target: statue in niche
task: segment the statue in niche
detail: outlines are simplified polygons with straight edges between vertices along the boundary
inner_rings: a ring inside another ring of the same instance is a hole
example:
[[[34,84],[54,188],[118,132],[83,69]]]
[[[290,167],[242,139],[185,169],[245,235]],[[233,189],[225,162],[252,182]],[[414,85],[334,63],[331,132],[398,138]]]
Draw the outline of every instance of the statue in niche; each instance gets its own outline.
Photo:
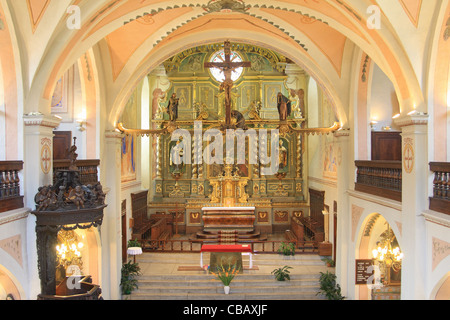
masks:
[[[285,144],[283,139],[280,139],[279,142],[279,171],[283,172],[283,171],[287,170],[288,164],[288,153],[287,149],[284,144]]]
[[[277,96],[277,107],[279,115],[280,121],[286,121],[287,119],[291,114],[291,101],[280,92],[279,92]]]
[[[178,141],[177,140],[174,144],[172,141],[171,146],[169,149],[170,151],[169,159],[170,161],[170,169],[172,174],[175,174],[182,173],[184,166],[183,167],[184,159],[183,161],[184,151],[184,146],[183,137],[181,136]]]
[[[169,101],[168,105],[167,110],[169,114],[170,121],[176,121],[178,117],[178,113],[179,97],[178,99],[176,93],[173,93]]]

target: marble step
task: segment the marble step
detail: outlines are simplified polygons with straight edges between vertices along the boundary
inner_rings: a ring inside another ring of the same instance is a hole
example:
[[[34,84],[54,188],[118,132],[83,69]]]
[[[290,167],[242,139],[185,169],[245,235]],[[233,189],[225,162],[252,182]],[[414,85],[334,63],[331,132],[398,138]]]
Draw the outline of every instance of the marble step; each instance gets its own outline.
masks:
[[[253,265],[277,265],[281,264],[286,265],[309,265],[324,266],[325,264],[318,255],[302,255],[288,256],[261,254],[253,255]],[[136,262],[149,263],[180,263],[180,256],[162,253],[159,254],[155,253],[144,254],[136,258]],[[195,255],[189,254],[189,256],[183,256],[182,261],[182,265],[198,265],[200,260],[200,253]],[[243,255],[243,261],[244,265],[248,265],[249,261],[249,255]],[[204,254],[203,257],[204,264],[207,264],[209,260],[209,254]]]
[[[295,301],[304,300],[325,300],[325,297],[316,294],[316,292],[301,292],[297,293],[287,292],[279,292],[269,293],[265,292],[253,293],[238,293],[234,292],[232,287],[229,295],[223,294],[223,289],[222,287],[219,293],[187,293],[171,294],[165,293],[158,294],[134,293],[128,298],[131,300],[230,300],[234,301],[241,300],[245,300],[249,301],[256,300],[297,300]]]

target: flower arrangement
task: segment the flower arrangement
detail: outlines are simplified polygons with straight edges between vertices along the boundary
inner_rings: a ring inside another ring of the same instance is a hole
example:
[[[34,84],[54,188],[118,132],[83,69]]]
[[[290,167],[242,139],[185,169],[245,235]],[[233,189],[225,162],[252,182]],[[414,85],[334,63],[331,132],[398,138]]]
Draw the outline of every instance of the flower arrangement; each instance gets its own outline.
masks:
[[[225,286],[229,286],[231,282],[239,272],[239,270],[236,265],[230,266],[232,265],[227,265],[229,266],[225,267],[222,265],[221,265],[217,267],[217,271],[215,272],[211,271],[211,274],[215,276],[220,280],[221,280],[224,285]]]

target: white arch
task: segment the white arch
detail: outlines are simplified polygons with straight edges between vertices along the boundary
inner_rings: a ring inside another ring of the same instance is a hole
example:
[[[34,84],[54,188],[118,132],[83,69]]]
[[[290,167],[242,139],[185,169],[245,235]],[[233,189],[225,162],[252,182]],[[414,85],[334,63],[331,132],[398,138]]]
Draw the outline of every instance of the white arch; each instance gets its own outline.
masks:
[[[231,41],[247,43],[265,47],[278,52],[288,57],[306,71],[309,75],[315,79],[334,106],[336,115],[343,126],[347,123],[347,115],[337,92],[328,76],[322,72],[321,68],[311,61],[303,51],[289,43],[281,41],[275,38],[270,38],[265,41],[257,40],[265,37],[258,33],[239,30],[228,29],[225,35],[224,31],[215,31],[201,32],[183,37],[177,41],[172,41],[163,46],[153,51],[146,58],[142,63],[135,68],[135,72],[129,76],[127,82],[121,82],[119,77],[115,86],[121,89],[115,101],[109,117],[110,124],[115,125],[119,118],[123,108],[128,100],[131,92],[146,75],[166,60],[182,50],[187,48],[205,44],[220,42],[225,38]],[[138,59],[135,61],[128,61],[136,65],[141,61]]]

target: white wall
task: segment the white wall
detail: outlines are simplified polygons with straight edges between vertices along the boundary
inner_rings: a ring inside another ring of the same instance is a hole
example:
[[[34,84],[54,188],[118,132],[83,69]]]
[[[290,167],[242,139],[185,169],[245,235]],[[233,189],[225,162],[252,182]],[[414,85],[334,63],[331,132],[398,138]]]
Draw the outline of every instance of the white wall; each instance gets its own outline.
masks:
[[[393,84],[380,68],[374,63],[372,74],[372,78],[368,102],[368,112],[371,121],[375,121],[379,122],[375,125],[376,131],[381,131],[383,127],[389,126],[394,130],[400,130],[394,123],[392,117],[399,112],[399,105]]]

